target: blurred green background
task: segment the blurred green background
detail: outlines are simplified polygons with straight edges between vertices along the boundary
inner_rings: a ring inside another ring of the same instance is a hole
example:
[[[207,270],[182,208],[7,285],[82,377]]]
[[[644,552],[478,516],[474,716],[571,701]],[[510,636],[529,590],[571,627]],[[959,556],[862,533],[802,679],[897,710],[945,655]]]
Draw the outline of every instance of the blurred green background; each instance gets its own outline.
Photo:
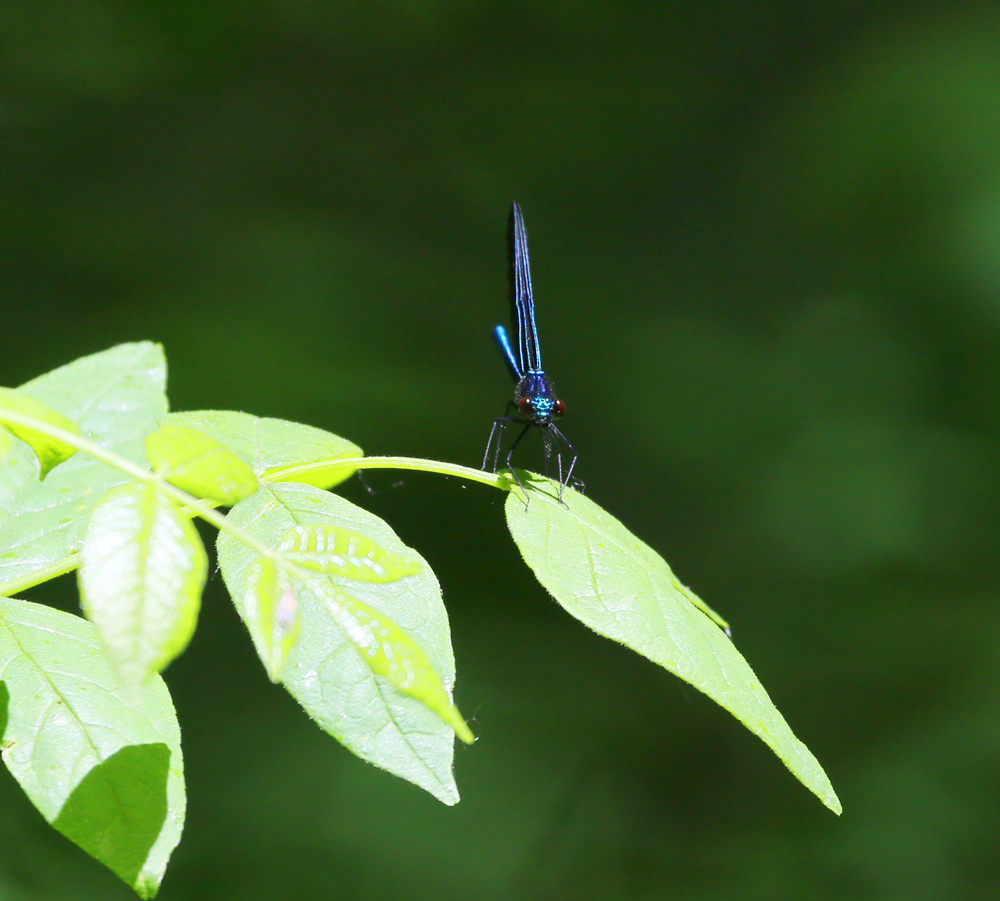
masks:
[[[190,799],[187,829],[160,894],[161,899],[769,899],[991,899],[1000,896],[1000,613],[997,608],[1000,510],[1000,7],[974,2],[426,2],[4,0],[0,7],[0,384],[12,385],[118,341],[155,338],[167,347],[172,408],[232,408],[307,422],[354,439],[370,453],[422,455],[475,465],[511,388],[489,330],[507,317],[505,220],[512,198],[526,210],[545,359],[570,409],[564,428],[577,446],[587,492],[665,556],[681,578],[733,623],[734,639],[792,726],[825,766],[845,806],[838,820],[792,778],[762,743],[695,690],[566,616],[534,581],[505,534],[500,493],[424,474],[373,474],[374,497],[353,481],[343,493],[381,515],[436,567],[450,612],[459,674],[456,698],[480,739],[456,754],[462,803],[453,809],[350,756],[267,681],[216,576],[192,647],[167,672],[184,733]],[[128,899],[130,890],[45,825],[6,773],[0,774],[0,897],[4,901]],[[78,610],[72,578],[29,592],[31,598]],[[537,440],[522,463],[541,465]]]

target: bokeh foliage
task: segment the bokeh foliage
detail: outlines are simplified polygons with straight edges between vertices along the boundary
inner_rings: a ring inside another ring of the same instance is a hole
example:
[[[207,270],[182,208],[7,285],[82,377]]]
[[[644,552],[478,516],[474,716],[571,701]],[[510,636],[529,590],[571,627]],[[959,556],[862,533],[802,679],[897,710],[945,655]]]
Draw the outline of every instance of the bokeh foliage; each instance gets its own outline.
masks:
[[[899,898],[990,897],[998,873],[997,593],[1000,483],[1000,15],[987,3],[524,3],[282,0],[216,3],[11,0],[0,5],[0,384],[12,385],[119,341],[152,338],[167,345],[174,408],[233,408],[310,423],[350,438],[372,453],[410,453],[476,464],[509,385],[488,331],[506,315],[504,221],[511,198],[525,207],[546,363],[562,389],[587,491],[666,557],[680,577],[733,624],[735,639],[800,737],[816,752],[845,802],[840,821],[822,811],[755,739],[709,702],[563,615],[526,573],[505,538],[499,500],[487,491],[417,475],[370,497],[353,483],[344,492],[381,515],[436,568],[451,616],[462,706],[481,741],[456,758],[464,803],[449,811],[337,749],[261,676],[217,578],[210,586],[198,636],[167,676],[184,730],[190,818],[160,898],[415,898]],[[0,897],[14,901],[128,897],[128,890],[44,825],[8,778],[0,780]],[[69,582],[31,593],[31,599],[71,607]]]

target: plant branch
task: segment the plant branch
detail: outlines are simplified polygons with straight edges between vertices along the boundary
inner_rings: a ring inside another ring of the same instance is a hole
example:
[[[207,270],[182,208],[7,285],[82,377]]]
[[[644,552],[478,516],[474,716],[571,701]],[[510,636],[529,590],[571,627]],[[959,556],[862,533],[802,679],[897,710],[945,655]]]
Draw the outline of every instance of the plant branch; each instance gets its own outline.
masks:
[[[0,422],[6,421],[33,429],[67,444],[142,483],[156,487],[220,530],[227,532],[263,557],[270,559],[283,570],[301,581],[308,581],[309,574],[235,525],[209,503],[196,498],[166,481],[162,475],[152,472],[82,436],[31,416],[8,410],[0,410]],[[295,480],[288,475],[301,475],[320,470],[327,471],[332,468],[359,469],[398,469],[430,472],[462,478],[498,488],[504,487],[505,476],[439,461],[408,457],[376,456],[343,458],[299,465],[280,470],[273,478],[260,480],[271,484]],[[79,554],[73,554],[26,578],[0,586],[0,594],[22,590],[73,570],[79,565]]]

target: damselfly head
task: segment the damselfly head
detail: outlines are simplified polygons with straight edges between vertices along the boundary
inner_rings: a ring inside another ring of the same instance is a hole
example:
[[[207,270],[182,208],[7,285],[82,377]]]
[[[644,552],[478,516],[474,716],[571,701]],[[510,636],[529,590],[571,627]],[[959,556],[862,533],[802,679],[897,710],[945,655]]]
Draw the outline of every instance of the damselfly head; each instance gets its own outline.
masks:
[[[521,397],[517,402],[518,409],[525,420],[537,425],[546,425],[554,419],[562,417],[565,413],[566,405],[561,399],[537,395]]]

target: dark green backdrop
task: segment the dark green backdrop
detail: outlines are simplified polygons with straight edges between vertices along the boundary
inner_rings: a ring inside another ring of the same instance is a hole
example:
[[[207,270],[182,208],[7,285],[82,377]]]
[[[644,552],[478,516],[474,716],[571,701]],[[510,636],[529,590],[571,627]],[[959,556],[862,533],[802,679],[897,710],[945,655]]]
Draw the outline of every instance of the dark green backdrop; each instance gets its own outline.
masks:
[[[570,620],[532,579],[506,537],[500,493],[418,473],[371,498],[354,481],[344,492],[383,516],[436,567],[451,615],[459,675],[457,699],[480,739],[456,754],[463,802],[454,810],[348,755],[266,680],[216,576],[192,647],[166,673],[183,725],[190,796],[188,826],[159,897],[224,901],[343,899],[862,899],[991,899],[1000,893],[1000,616],[997,611],[1000,516],[1000,17],[995,4],[814,2],[323,2],[319,0],[3,0],[0,20],[0,384],[12,385],[112,343],[152,337],[167,347],[173,408],[234,408],[308,422],[358,441],[368,452],[433,456],[475,466],[510,385],[488,332],[506,317],[506,213],[516,197],[527,214],[545,359],[563,394],[588,493],[664,554],[680,577],[732,622],[736,641],[789,721],[826,767],[845,805],[837,820],[731,717],[676,679]],[[125,900],[129,890],[42,823],[7,774],[0,773],[0,897],[4,901]],[[27,596],[76,610],[75,582],[67,578]]]

